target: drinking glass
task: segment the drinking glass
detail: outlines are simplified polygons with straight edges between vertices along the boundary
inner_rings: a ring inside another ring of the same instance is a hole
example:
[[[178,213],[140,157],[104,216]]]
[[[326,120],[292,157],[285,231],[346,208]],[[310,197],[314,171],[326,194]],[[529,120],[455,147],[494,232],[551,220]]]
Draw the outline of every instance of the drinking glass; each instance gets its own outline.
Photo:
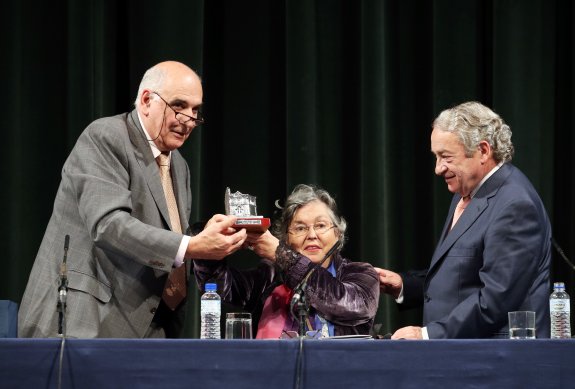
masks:
[[[251,314],[242,312],[243,313],[227,313],[226,320],[225,339],[252,339],[252,323]]]
[[[509,339],[536,339],[535,326],[535,312],[531,311],[516,311],[508,313],[509,327]]]

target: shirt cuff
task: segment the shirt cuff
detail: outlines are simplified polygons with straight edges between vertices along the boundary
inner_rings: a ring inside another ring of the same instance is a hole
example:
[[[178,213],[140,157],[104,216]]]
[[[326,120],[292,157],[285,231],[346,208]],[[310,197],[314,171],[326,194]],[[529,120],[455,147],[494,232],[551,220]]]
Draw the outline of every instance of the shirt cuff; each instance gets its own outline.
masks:
[[[186,252],[189,242],[191,238],[190,236],[184,235],[183,237],[177,253],[176,257],[174,261],[174,267],[181,267],[184,262],[184,256]]]
[[[429,340],[429,336],[427,330],[427,328],[426,327],[422,327],[421,332],[422,330],[422,339],[427,340]]]
[[[403,284],[400,291],[400,292],[397,299],[395,299],[396,303],[401,304],[402,304],[404,299],[403,290]]]

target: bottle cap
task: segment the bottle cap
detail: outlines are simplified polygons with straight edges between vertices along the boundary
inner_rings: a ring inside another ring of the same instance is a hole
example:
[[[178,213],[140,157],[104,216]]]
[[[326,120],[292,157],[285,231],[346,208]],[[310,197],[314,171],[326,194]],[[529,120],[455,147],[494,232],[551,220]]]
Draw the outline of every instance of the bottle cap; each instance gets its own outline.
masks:
[[[554,284],[554,288],[562,288],[564,289],[565,287],[564,282],[555,282]]]
[[[217,284],[215,283],[206,283],[205,286],[205,291],[212,291],[212,292],[217,290]]]

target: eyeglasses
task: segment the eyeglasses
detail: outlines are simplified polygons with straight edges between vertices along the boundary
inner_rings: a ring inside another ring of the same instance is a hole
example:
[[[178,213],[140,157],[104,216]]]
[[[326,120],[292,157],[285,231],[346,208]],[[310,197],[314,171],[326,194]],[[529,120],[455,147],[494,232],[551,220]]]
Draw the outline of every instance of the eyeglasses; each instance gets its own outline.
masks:
[[[196,111],[196,118],[175,110],[158,92],[153,91],[152,93],[156,94],[166,105],[168,107],[173,111],[177,120],[182,124],[186,125],[190,125],[190,120],[196,126],[206,123],[200,111]]]
[[[321,235],[325,233],[336,226],[323,222],[318,222],[310,226],[302,224],[295,225],[295,226],[288,229],[289,233],[297,237],[305,235],[309,233],[311,227],[317,235]]]

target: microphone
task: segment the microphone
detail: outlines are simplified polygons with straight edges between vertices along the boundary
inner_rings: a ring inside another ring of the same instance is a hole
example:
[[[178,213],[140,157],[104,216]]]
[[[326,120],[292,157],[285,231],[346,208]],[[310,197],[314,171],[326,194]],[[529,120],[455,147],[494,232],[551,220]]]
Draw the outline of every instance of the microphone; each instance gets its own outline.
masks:
[[[67,297],[68,282],[67,277],[67,254],[69,246],[69,242],[70,238],[68,234],[65,237],[64,253],[63,260],[60,266],[60,284],[58,288],[58,302],[57,307],[59,314],[59,335],[63,335],[63,329],[64,313],[66,309]]]
[[[294,289],[294,294],[290,302],[290,312],[294,317],[293,310],[294,306],[300,301],[304,293],[307,286],[307,282],[310,276],[314,273],[317,268],[322,266],[325,261],[337,250],[341,247],[342,241],[338,240],[325,255],[319,263],[318,263],[311,269],[308,272],[300,282]]]

